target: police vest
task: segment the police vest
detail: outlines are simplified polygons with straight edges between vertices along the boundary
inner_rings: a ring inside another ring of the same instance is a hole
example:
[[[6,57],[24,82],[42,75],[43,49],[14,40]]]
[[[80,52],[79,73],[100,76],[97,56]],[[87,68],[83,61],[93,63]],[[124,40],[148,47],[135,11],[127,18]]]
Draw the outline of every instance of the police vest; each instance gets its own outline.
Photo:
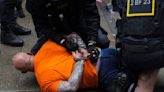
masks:
[[[125,34],[123,35],[146,36],[164,36],[164,0],[117,0],[116,3],[117,3],[117,7],[119,10],[120,16],[121,14],[122,19],[118,20],[116,26],[117,24],[118,32],[123,34]]]

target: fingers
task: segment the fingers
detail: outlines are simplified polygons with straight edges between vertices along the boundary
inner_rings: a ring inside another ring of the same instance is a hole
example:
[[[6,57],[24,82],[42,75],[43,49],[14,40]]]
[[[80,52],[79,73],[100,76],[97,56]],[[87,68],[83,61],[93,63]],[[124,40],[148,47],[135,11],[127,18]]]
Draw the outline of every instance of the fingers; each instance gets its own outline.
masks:
[[[73,51],[72,54],[74,57],[75,58],[81,58],[82,56],[80,52],[76,50],[77,51]]]
[[[82,49],[80,52],[84,58],[87,58],[89,55],[88,51],[86,49]]]
[[[76,55],[75,52],[75,51],[73,51],[71,52],[74,57]]]

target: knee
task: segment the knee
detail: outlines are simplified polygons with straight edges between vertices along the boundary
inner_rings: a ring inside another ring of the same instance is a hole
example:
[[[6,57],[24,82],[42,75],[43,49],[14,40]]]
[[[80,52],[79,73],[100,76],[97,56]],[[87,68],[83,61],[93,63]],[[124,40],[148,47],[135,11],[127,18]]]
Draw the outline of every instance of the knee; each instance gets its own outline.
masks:
[[[26,53],[22,52],[21,52],[17,53],[17,54],[13,56],[12,61],[16,69],[17,69],[24,72],[27,71],[27,67],[29,67],[27,65],[29,61],[30,56]]]
[[[98,34],[97,43],[98,47],[103,48],[108,48],[110,44],[110,41],[107,36],[107,32],[102,28],[100,26],[99,32],[98,30]]]

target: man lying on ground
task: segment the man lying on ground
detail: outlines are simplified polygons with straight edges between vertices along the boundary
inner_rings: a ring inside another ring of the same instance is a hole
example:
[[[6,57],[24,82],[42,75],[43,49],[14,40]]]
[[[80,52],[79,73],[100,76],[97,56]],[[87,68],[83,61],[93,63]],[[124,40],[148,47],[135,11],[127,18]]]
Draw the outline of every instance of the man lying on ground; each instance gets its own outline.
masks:
[[[99,49],[100,53],[100,55],[96,61],[91,61],[88,59],[83,57],[83,55],[78,51],[74,51],[70,53],[63,47],[49,40],[41,47],[41,48],[35,56],[32,55],[28,53],[20,52],[16,54],[13,58],[13,62],[16,68],[21,71],[24,72],[30,71],[35,72],[35,75],[38,82],[43,92],[52,92],[71,91],[76,91],[80,88],[85,89],[92,88],[96,88],[100,87],[107,92],[125,92],[125,90],[128,84],[127,82],[127,78],[126,74],[121,72],[118,68],[118,64],[116,57],[117,53],[115,49],[110,48],[104,49]]]

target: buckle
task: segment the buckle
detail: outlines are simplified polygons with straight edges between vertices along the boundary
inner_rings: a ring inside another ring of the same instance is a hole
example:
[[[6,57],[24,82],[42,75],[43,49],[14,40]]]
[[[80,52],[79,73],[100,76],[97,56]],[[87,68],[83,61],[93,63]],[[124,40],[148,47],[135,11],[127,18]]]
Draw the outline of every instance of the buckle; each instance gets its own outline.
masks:
[[[154,16],[155,14],[155,0],[127,0],[127,11],[126,16],[129,17],[144,16]]]

